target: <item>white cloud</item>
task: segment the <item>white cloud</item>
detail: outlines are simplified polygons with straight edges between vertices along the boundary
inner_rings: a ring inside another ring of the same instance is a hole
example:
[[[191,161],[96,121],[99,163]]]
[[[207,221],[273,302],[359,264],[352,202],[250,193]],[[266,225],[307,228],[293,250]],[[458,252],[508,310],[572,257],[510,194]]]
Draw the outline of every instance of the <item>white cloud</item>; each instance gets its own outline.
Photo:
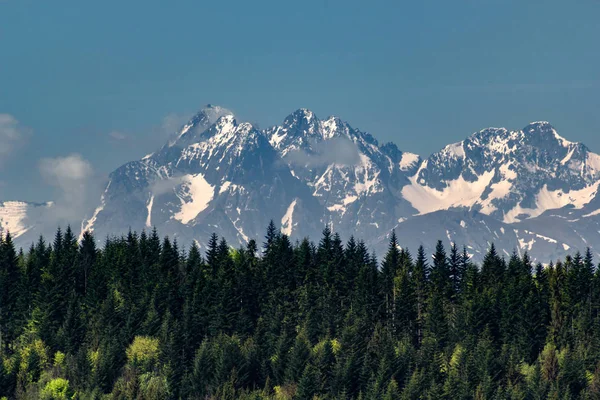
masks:
[[[286,156],[287,161],[295,165],[300,165],[304,166],[317,167],[328,165],[334,163],[340,165],[350,166],[358,164],[360,160],[359,150],[356,144],[350,140],[344,137],[339,137],[328,140],[319,142],[315,140],[311,141],[311,146],[312,152],[307,152],[301,149],[290,151]]]
[[[40,162],[40,171],[44,177],[56,183],[61,187],[70,186],[75,183],[83,181],[91,176],[93,169],[90,163],[79,154],[73,154],[65,157],[49,158],[42,159]]]
[[[39,171],[48,184],[58,189],[60,193],[55,203],[56,204],[54,216],[59,221],[75,222],[85,213],[90,192],[90,187],[94,173],[92,165],[79,154],[72,154],[66,157],[46,158],[39,161]]]
[[[191,117],[187,114],[180,114],[172,113],[167,115],[145,130],[124,131],[116,130],[105,133],[107,141],[121,150],[125,151],[130,160],[139,158],[141,154],[152,152],[163,146]]]
[[[16,118],[9,114],[4,114],[0,113],[0,164],[11,155],[12,155],[15,150],[23,144],[29,133],[29,129],[22,126]]]
[[[163,118],[159,127],[158,130],[163,138],[173,135],[190,119],[190,115],[171,113],[164,117]]]
[[[108,136],[112,139],[118,141],[123,141],[129,138],[129,136],[121,132],[115,131],[113,131],[108,134]]]

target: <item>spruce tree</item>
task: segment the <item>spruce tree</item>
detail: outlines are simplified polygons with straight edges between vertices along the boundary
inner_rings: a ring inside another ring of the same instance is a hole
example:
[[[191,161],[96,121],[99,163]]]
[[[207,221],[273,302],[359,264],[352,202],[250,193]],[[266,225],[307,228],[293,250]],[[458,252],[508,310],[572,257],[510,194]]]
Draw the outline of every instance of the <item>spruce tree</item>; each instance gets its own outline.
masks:
[[[381,271],[380,275],[381,279],[381,291],[384,301],[383,305],[386,320],[390,323],[393,330],[395,325],[395,309],[396,303],[394,287],[394,281],[400,265],[400,252],[395,231],[392,231],[387,252],[382,263]]]
[[[417,253],[417,257],[412,274],[413,284],[416,302],[416,333],[415,341],[417,344],[421,344],[424,334],[425,316],[427,304],[429,297],[429,268],[423,246],[420,246]]]
[[[300,400],[312,400],[314,396],[318,394],[319,388],[319,375],[317,370],[312,364],[308,364],[305,369],[298,383],[298,386],[295,399],[296,398]]]

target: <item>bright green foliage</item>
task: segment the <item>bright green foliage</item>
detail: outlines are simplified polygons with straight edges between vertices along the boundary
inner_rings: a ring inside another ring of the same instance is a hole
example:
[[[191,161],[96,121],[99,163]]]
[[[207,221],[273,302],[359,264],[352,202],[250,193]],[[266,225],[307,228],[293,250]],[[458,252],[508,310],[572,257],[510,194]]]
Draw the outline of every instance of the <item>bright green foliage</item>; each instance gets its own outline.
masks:
[[[43,400],[69,400],[72,398],[73,394],[69,387],[69,381],[65,379],[61,378],[57,378],[52,380],[46,384],[45,388],[41,391],[40,398]]]
[[[153,338],[136,336],[132,344],[128,347],[126,352],[128,363],[144,371],[149,371],[156,365],[159,360],[160,351],[159,344],[159,340]]]

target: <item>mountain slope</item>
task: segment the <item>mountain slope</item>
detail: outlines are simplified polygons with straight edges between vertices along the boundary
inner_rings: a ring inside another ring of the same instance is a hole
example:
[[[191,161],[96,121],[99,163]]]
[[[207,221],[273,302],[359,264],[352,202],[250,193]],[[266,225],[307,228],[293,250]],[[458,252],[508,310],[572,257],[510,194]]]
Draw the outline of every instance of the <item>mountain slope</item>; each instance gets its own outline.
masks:
[[[136,230],[149,229],[156,225],[163,232],[187,243],[194,240],[203,245],[213,231],[217,231],[233,244],[244,244],[249,238],[260,237],[271,218],[285,220],[294,234],[303,235],[313,233],[315,227],[321,225],[321,220],[312,221],[311,217],[322,213],[320,206],[304,185],[296,179],[263,134],[247,123],[238,123],[233,115],[226,113],[220,116],[211,124],[205,123],[215,111],[213,106],[208,106],[183,127],[180,135],[156,153],[147,156],[140,160],[125,165],[111,174],[100,205],[89,220],[84,223],[84,229],[105,235],[122,232],[130,228]]]
[[[268,129],[265,133],[271,144],[279,153],[294,175],[312,190],[312,194],[328,212],[320,218],[329,223],[333,229],[342,232],[351,232],[356,229],[364,236],[373,237],[384,234],[396,227],[400,218],[412,212],[412,207],[397,194],[402,186],[408,184],[408,177],[416,168],[420,159],[415,155],[400,152],[394,145],[380,146],[370,134],[355,129],[335,116],[322,120],[309,110],[301,109],[293,113],[285,119],[282,125]]]
[[[595,198],[600,180],[600,156],[592,153],[582,144],[570,142],[559,136],[555,129],[545,121],[531,124],[519,131],[509,131],[505,129],[489,128],[476,133],[464,141],[447,146],[427,159],[411,179],[411,184],[403,188],[403,196],[422,214],[438,210],[459,207],[475,208],[504,222],[511,223],[538,216],[547,210],[572,205],[580,209]]]
[[[326,224],[347,239],[351,234],[363,240],[380,254],[385,251],[391,230],[395,229],[403,246],[416,250],[419,245],[432,245],[435,240],[468,245],[467,250],[479,260],[492,242],[507,256],[513,252],[529,252],[533,259],[548,261],[588,247],[600,253],[600,158],[584,145],[566,140],[547,122],[535,122],[515,131],[499,128],[488,128],[475,133],[463,141],[449,145],[425,159],[399,149],[393,143],[381,144],[370,134],[359,130],[334,115],[321,120],[311,110],[299,109],[287,116],[280,125],[260,131],[251,124],[238,121],[230,110],[210,104],[192,118],[158,151],[122,166],[113,172],[98,205],[82,225],[82,230],[90,230],[101,236],[157,227],[162,233],[175,237],[186,246],[194,240],[203,246],[213,231],[223,236],[234,246],[243,245],[251,238],[261,239],[270,219],[295,240],[307,236],[317,238]]]

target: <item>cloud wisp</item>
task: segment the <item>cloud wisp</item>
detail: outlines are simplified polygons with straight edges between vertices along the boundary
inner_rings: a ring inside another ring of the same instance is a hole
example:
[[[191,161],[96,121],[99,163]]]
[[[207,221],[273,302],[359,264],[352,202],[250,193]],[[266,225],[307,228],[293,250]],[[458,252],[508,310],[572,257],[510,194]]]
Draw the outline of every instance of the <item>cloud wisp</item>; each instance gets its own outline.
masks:
[[[93,199],[92,194],[95,193],[94,174],[94,170],[90,162],[86,160],[79,154],[72,154],[64,157],[46,158],[39,161],[39,170],[46,183],[58,190],[58,195],[53,210],[52,217],[54,223],[78,223],[81,219],[87,210],[89,200]]]
[[[121,142],[129,139],[129,135],[126,134],[118,131],[112,131],[108,133],[108,135],[110,138],[112,140]]]
[[[25,142],[30,133],[31,130],[21,125],[15,117],[9,114],[4,114],[0,113],[0,167],[2,167],[3,163],[13,154],[15,150],[22,146]]]
[[[165,179],[161,179],[156,181],[151,185],[150,190],[153,196],[160,196],[174,191],[177,187],[183,183],[185,178],[182,174],[177,176],[173,176]]]
[[[285,158],[290,163],[294,165],[299,165],[309,167],[319,167],[334,164],[348,166],[357,165],[360,161],[360,155],[357,145],[347,138],[343,137],[338,137],[324,141],[311,141],[310,146],[312,151],[307,151],[300,149],[288,153]]]

